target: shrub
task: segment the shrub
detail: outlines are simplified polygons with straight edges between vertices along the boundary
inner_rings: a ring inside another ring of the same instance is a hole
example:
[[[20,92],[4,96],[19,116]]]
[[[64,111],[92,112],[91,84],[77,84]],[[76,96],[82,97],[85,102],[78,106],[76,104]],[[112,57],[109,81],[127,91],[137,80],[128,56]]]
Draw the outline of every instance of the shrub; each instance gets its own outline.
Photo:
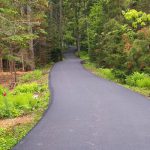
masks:
[[[34,109],[37,108],[38,100],[39,99],[34,99],[33,94],[27,93],[29,94],[25,94],[13,95],[11,94],[5,97],[0,96],[0,118],[17,117],[23,114],[24,114],[28,113]],[[7,105],[6,106],[5,101],[7,101]]]
[[[24,93],[32,93],[39,92],[40,88],[39,90],[39,87],[37,83],[32,83],[30,84],[25,84],[19,85],[15,88],[13,93],[15,94]]]
[[[85,61],[88,61],[89,60],[89,56],[87,51],[81,51],[80,54],[80,58]]]
[[[115,78],[119,80],[120,81],[118,82],[125,83],[126,75],[124,71],[120,70],[113,70],[112,72]]]
[[[8,89],[4,88],[1,86],[0,87],[0,95],[3,95],[4,92],[8,92]]]
[[[134,73],[126,78],[126,83],[131,86],[144,87],[149,88],[150,81],[150,77],[146,74],[137,72],[134,72]]]
[[[26,84],[19,85],[14,89],[13,94],[26,93],[34,93],[43,92],[48,89],[48,85],[43,84],[45,85],[40,85],[40,86],[36,83],[32,82],[34,83]]]
[[[136,83],[138,87],[145,88],[146,88],[150,89],[150,78],[146,77],[148,78],[140,79],[142,80],[137,80],[137,83]]]
[[[112,80],[115,78],[113,74],[111,69],[105,69],[99,68],[98,71],[101,76],[102,74],[102,77]]]
[[[35,70],[35,71],[28,73],[22,76],[20,80],[22,81],[20,82],[24,82],[22,83],[27,82],[40,79],[42,76],[42,71],[38,70]]]
[[[130,51],[129,49],[128,58],[127,64],[129,64],[131,65],[128,65],[128,69],[130,72],[139,71],[139,72],[141,71],[146,73],[150,73],[150,60],[149,62],[150,58],[149,52],[150,50],[149,44],[150,42],[150,29],[146,27],[147,28],[143,28],[136,33],[136,37],[133,42]]]

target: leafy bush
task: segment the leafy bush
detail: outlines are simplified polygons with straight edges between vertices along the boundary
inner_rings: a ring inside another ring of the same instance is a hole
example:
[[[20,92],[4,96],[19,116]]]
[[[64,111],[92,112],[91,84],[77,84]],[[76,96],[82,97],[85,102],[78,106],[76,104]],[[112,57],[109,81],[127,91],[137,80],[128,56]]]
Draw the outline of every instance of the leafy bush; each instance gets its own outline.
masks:
[[[36,107],[37,100],[35,98],[34,100],[33,94],[25,94],[13,95],[11,94],[5,97],[2,97],[1,95],[0,100],[0,118],[13,117],[17,117],[23,114],[27,114],[25,113],[29,112]],[[6,104],[7,101],[7,106]]]
[[[125,67],[126,57],[126,53],[123,51],[124,43],[122,39],[122,36],[124,32],[124,28],[120,23],[113,19],[112,19],[104,25],[104,32],[102,32],[99,36],[99,42],[98,47],[96,51],[96,62],[98,66],[98,67],[111,68],[117,69],[121,69]]]
[[[43,91],[47,90],[48,86],[44,84],[45,85],[40,85],[40,86],[36,83],[32,82],[34,83],[26,84],[19,85],[14,89],[13,94],[26,93],[32,93],[45,92]]]
[[[112,80],[116,79],[115,78],[113,74],[111,69],[105,69],[99,68],[98,70],[98,74],[105,78]]]
[[[146,88],[150,89],[150,78],[146,77],[148,78],[140,79],[142,80],[137,80],[137,83],[136,83],[138,87],[145,88]]]
[[[4,88],[1,86],[0,87],[0,95],[3,95],[4,92],[8,92],[8,89]]]
[[[126,78],[126,83],[131,86],[144,87],[149,88],[150,86],[150,78],[147,74],[136,72],[134,72],[134,73]]]
[[[35,70],[35,71],[28,73],[22,76],[20,80],[22,81],[20,82],[24,82],[23,83],[31,81],[40,79],[42,76],[42,71],[40,70]]]
[[[15,88],[13,93],[15,94],[24,93],[32,93],[39,92],[40,88],[39,90],[39,87],[37,83],[32,83],[30,84],[25,84],[19,85]]]
[[[126,75],[124,71],[120,70],[113,70],[112,72],[115,78],[118,79],[119,82],[124,83],[125,83]]]
[[[4,118],[15,117],[21,116],[21,115],[29,113],[35,109],[46,107],[46,106],[48,103],[49,95],[48,88],[46,84],[42,85],[38,85],[37,83],[30,83],[32,84],[27,84],[19,85],[16,87],[12,93],[7,93],[7,95],[6,96],[0,95],[0,118]],[[42,93],[42,96],[41,94],[39,95],[38,93]],[[35,93],[37,94],[34,94]]]
[[[80,54],[80,58],[85,61],[88,61],[89,59],[88,52],[86,51],[81,51]]]

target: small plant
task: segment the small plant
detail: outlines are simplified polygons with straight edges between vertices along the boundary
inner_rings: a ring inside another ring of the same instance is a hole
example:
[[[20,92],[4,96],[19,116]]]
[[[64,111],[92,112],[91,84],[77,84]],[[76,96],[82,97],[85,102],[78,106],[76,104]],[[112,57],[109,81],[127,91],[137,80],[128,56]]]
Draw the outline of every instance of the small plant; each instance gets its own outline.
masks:
[[[31,81],[40,79],[42,75],[42,71],[40,70],[35,70],[35,71],[28,73],[22,76],[20,80],[21,80],[22,84],[23,83]]]
[[[1,96],[0,99],[0,118],[6,118],[13,117],[11,118],[16,117],[21,116],[21,115],[30,113],[32,110],[37,109],[40,107],[41,107],[42,101],[39,97],[35,98],[34,99],[34,95],[31,93],[26,93],[22,94],[22,93],[18,95],[13,95],[11,94],[6,97],[8,98],[3,100],[5,100],[5,101],[1,101]],[[7,101],[7,102],[6,104],[6,99]]]
[[[8,89],[4,88],[1,86],[0,87],[0,95],[3,95],[5,93],[3,92],[8,92]]]
[[[115,79],[115,78],[112,72],[112,69],[105,69],[99,68],[98,71],[101,76],[102,74],[102,77],[112,80]]]
[[[147,74],[136,72],[133,73],[133,74],[127,77],[125,81],[126,81],[127,84],[131,86],[144,87],[149,88],[150,82],[150,78]]]
[[[125,83],[126,75],[124,71],[120,70],[113,70],[112,72],[114,76],[118,81],[118,82],[123,83]]]
[[[138,87],[145,88],[146,88],[150,89],[150,78],[146,77],[148,78],[141,79],[143,80],[137,80],[137,83],[136,83]]]
[[[30,93],[39,92],[40,88],[37,83],[33,83],[29,84],[26,84],[18,85],[14,90],[13,94],[26,93]]]

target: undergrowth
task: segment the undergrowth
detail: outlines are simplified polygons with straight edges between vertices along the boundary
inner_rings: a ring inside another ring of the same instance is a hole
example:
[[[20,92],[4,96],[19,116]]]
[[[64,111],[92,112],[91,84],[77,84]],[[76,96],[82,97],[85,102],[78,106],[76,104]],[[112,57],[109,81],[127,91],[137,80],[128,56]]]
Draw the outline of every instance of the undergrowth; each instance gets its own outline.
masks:
[[[11,91],[7,89],[0,86],[0,119],[10,119],[27,115],[31,115],[35,117],[32,119],[34,120],[29,123],[25,124],[16,125],[10,128],[1,128],[0,126],[0,150],[9,150],[20,140],[26,135],[39,120],[42,116],[44,112],[48,107],[50,94],[49,92],[48,85],[48,73],[49,67],[46,67],[46,69],[36,70],[32,72],[26,74],[21,77],[19,81],[17,86]]]

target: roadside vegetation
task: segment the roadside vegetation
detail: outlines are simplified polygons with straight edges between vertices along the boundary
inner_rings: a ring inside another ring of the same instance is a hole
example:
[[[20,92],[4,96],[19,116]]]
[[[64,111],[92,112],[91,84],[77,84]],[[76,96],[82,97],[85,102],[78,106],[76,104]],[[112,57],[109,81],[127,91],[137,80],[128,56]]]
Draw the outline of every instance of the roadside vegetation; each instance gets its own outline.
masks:
[[[82,61],[83,66],[87,69],[93,73],[98,76],[115,82],[122,85],[127,88],[128,88],[145,96],[150,97],[150,77],[149,75],[145,73],[141,73],[136,71],[129,75],[126,75],[124,72],[113,69],[107,68],[101,68],[96,66],[96,64],[91,62],[87,52],[85,51],[81,51],[80,56],[80,57]]]
[[[48,107],[49,104],[50,94],[48,87],[48,74],[50,66],[49,64],[46,68],[33,71],[25,74],[18,79],[18,82],[16,87],[12,90],[7,89],[7,88],[0,87],[0,150],[9,150],[31,130],[40,119],[43,115],[43,114]]]

